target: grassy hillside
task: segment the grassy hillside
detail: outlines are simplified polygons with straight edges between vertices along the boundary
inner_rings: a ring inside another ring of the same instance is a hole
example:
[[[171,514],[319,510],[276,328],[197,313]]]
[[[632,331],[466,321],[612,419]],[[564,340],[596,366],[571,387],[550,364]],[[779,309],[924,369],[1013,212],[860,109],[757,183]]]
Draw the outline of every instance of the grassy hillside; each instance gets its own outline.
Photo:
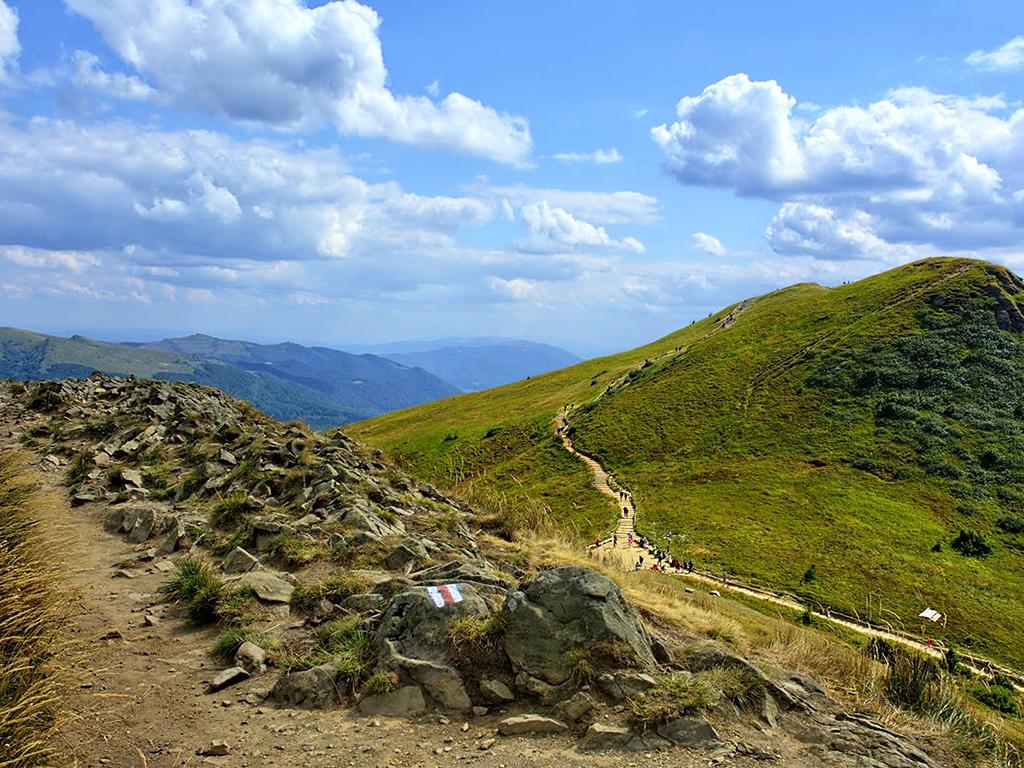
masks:
[[[918,630],[917,613],[928,605],[949,615],[948,628],[927,628],[945,640],[1024,668],[1024,456],[1024,320],[1014,301],[1024,286],[1007,271],[980,262],[935,258],[833,289],[801,284],[729,309],[639,350],[586,363],[520,384],[412,409],[359,425],[349,431],[392,452],[435,480],[543,507],[556,522],[586,537],[610,527],[615,514],[589,487],[585,469],[561,451],[549,424],[563,403],[573,402],[577,446],[597,457],[634,491],[646,533],[678,533],[673,551],[703,566],[804,594],[810,600]],[[607,386],[622,376],[629,382],[598,398]],[[816,577],[803,579],[813,563]]]

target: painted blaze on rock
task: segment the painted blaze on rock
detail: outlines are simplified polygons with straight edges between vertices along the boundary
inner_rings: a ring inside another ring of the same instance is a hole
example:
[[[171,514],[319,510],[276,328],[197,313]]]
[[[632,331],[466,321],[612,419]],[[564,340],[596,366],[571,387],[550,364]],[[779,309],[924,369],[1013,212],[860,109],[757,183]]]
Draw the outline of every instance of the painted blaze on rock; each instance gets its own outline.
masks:
[[[641,667],[656,667],[649,638],[635,612],[612,581],[597,572],[577,566],[563,566],[546,572],[507,596],[502,612],[506,650],[515,668],[552,685],[562,684],[570,677],[570,671],[565,658],[568,652],[604,641],[629,646]]]

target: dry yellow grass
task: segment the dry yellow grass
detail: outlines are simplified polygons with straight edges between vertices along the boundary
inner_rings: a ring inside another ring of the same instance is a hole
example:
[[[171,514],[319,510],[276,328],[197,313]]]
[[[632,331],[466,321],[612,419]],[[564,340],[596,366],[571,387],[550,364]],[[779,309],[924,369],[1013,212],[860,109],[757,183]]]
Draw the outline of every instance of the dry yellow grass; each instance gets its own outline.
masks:
[[[1019,720],[1004,718],[966,697],[955,685],[944,686],[940,710],[924,715],[903,711],[892,704],[885,696],[886,665],[873,661],[843,638],[830,635],[828,629],[807,629],[782,616],[775,617],[731,599],[710,596],[700,589],[688,593],[679,579],[648,571],[630,572],[613,563],[605,563],[591,557],[589,550],[552,535],[521,535],[521,540],[531,554],[531,564],[540,568],[573,563],[598,570],[616,582],[630,602],[654,625],[679,641],[704,639],[718,642],[760,663],[769,671],[774,667],[800,672],[815,678],[837,700],[872,714],[892,726],[919,735],[945,737],[979,768],[1020,768],[1023,764],[1021,748],[1024,743],[1024,729]]]
[[[60,634],[67,602],[57,595],[58,576],[56,554],[39,530],[38,513],[42,506],[54,502],[41,493],[26,471],[21,457],[4,452],[0,457],[0,768],[28,768],[51,763],[61,716],[62,693],[57,674],[63,640]]]

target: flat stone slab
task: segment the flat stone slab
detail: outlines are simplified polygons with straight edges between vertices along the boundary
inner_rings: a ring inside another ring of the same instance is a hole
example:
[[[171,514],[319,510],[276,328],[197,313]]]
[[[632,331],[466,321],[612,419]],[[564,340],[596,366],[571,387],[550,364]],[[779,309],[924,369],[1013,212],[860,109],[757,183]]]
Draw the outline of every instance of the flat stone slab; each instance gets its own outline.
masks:
[[[499,733],[506,736],[528,734],[562,733],[568,730],[568,726],[564,723],[555,719],[534,714],[527,714],[507,718],[501,721],[498,726]]]
[[[582,751],[589,751],[619,749],[624,747],[633,739],[633,734],[628,727],[599,723],[593,723],[588,729],[585,735],[578,745],[578,749]]]
[[[215,692],[248,679],[250,678],[250,674],[244,669],[236,666],[224,670],[220,672],[210,681],[209,688],[209,692]]]
[[[271,573],[263,572],[251,572],[244,575],[233,583],[238,587],[247,587],[252,589],[260,600],[271,603],[290,603],[291,597],[295,589],[293,585],[281,578]]]

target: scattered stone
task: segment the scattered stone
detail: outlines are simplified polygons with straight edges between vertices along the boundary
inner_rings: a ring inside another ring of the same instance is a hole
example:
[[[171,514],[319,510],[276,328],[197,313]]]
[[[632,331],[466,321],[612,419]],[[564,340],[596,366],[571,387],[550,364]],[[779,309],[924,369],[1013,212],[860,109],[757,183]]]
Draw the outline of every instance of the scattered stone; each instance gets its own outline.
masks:
[[[585,692],[578,692],[570,698],[557,704],[553,712],[559,719],[571,724],[577,723],[587,716],[596,707],[594,702]]]
[[[598,677],[597,683],[602,692],[614,701],[624,701],[638,696],[656,685],[655,679],[646,673],[624,672],[604,673]]]
[[[627,727],[600,723],[593,723],[589,727],[584,737],[579,743],[578,748],[583,751],[611,750],[624,747],[633,739],[633,734]]]
[[[514,701],[516,697],[510,688],[500,680],[495,679],[493,680],[482,680],[479,685],[480,693],[488,700],[495,703],[505,703]]]
[[[251,674],[241,667],[236,666],[220,671],[210,682],[208,688],[208,692],[216,692],[250,678]]]
[[[472,706],[472,712],[475,717],[482,717],[487,715],[489,711],[488,707],[480,706]]]
[[[555,719],[535,714],[526,714],[506,718],[499,723],[498,728],[499,733],[506,736],[528,734],[562,733],[568,730],[568,726],[564,723]]]
[[[264,649],[250,641],[245,641],[239,647],[235,655],[235,661],[236,665],[242,668],[250,675],[257,675],[266,671],[266,653]]]
[[[128,486],[139,488],[143,488],[143,478],[141,472],[135,469],[124,469],[121,473],[124,482]]]
[[[251,588],[260,600],[269,603],[289,603],[295,588],[291,583],[272,573],[260,571],[246,573],[234,583],[239,588]]]
[[[696,749],[704,748],[711,744],[720,742],[719,735],[713,726],[703,718],[695,717],[682,717],[662,725],[657,728],[658,735],[678,745]]]
[[[336,680],[338,672],[333,664],[324,664],[307,670],[284,674],[278,679],[270,694],[274,701],[282,705],[312,709],[326,709],[337,705],[340,699]]]
[[[130,579],[134,579],[136,576],[135,572],[128,569],[117,569],[113,575],[113,578]]]
[[[255,557],[240,547],[236,546],[225,558],[222,563],[222,570],[226,573],[247,573],[259,567],[261,562]]]
[[[143,620],[143,625],[147,627],[156,627],[160,625],[159,619],[151,614],[146,614]]]
[[[496,742],[496,738],[489,738],[482,741],[478,744],[478,750],[483,751],[487,751],[491,749]]]
[[[221,740],[215,740],[210,744],[197,750],[197,754],[201,756],[210,757],[226,756],[230,754],[231,749],[228,743]]]

